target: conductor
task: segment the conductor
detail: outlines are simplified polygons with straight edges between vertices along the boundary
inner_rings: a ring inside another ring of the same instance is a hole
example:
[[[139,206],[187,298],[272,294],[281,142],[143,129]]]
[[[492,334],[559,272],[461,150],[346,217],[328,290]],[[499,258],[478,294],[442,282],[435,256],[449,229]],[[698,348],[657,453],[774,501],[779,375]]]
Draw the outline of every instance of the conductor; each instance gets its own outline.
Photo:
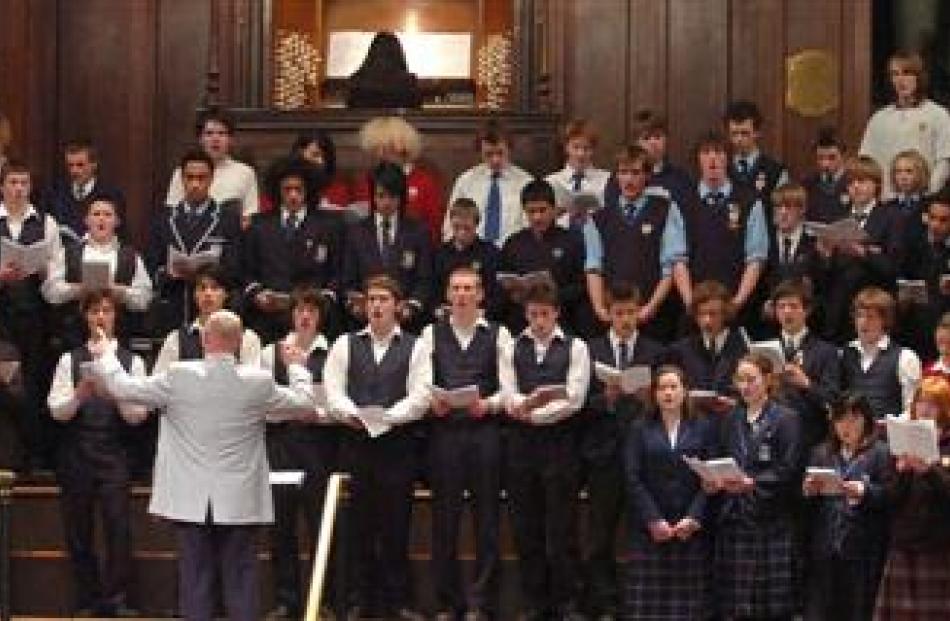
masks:
[[[144,379],[128,376],[103,337],[92,342],[89,349],[96,359],[91,370],[115,398],[164,409],[161,416],[152,494],[148,512],[173,522],[177,535],[179,551],[180,613],[188,621],[211,621],[215,599],[212,590],[219,567],[228,617],[233,621],[259,620],[257,563],[254,546],[257,525],[274,522],[273,508],[264,443],[265,421],[292,418],[316,421],[310,373],[303,367],[304,353],[287,345],[281,353],[288,367],[289,387],[277,386],[269,372],[259,368],[237,364],[235,355],[241,343],[242,327],[239,316],[224,310],[212,313],[201,330],[204,359],[175,362],[166,371]]]

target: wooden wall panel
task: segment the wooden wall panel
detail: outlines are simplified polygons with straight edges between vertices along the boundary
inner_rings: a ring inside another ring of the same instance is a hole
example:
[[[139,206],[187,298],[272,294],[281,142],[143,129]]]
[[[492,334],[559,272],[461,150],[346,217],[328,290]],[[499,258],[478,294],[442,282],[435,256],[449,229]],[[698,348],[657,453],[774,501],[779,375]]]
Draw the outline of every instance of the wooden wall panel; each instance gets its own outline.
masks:
[[[154,151],[156,16],[157,0],[139,0],[133,3],[115,2],[111,0],[86,0],[82,2],[62,2],[59,6],[60,37],[59,44],[59,107],[58,111],[60,144],[74,137],[89,139],[101,149],[100,161],[103,177],[119,185],[125,192],[129,206],[129,226],[138,239],[142,239],[153,187]]]
[[[842,13],[841,17],[842,31],[842,69],[841,91],[843,95],[839,123],[843,134],[854,152],[857,152],[866,123],[871,114],[872,54],[871,27],[871,9],[869,1],[842,0]]]
[[[729,28],[729,0],[670,0],[669,32],[668,89],[669,104],[667,112],[670,120],[671,156],[692,169],[689,153],[696,138],[709,129],[719,127],[722,110],[728,99]]]
[[[577,117],[588,119],[596,124],[601,138],[598,149],[599,159],[611,159],[618,146],[626,140],[628,115],[626,97],[617,95],[628,92],[628,67],[629,51],[628,28],[629,6],[627,0],[577,0],[573,5],[568,30],[569,34],[565,48],[571,52],[565,68],[565,78],[570,86],[566,118]]]
[[[10,119],[13,135],[10,154],[26,161],[33,172],[34,185],[40,186],[48,176],[46,171],[54,160],[56,139],[56,69],[57,27],[56,0],[0,0],[0,93],[0,108]]]
[[[842,3],[851,3],[851,0],[801,0],[787,4],[787,52],[790,56],[807,49],[823,49],[840,58],[842,49]],[[842,119],[842,108],[840,103],[838,108],[821,117],[805,117],[792,110],[786,110],[786,131],[783,145],[788,167],[796,174],[802,176],[814,168],[813,145],[818,128],[824,125],[839,126]],[[839,65],[839,76],[847,72],[847,68]]]
[[[630,120],[640,109],[666,110],[668,106],[668,54],[669,0],[630,0],[628,77],[626,138],[631,139],[632,129]]]
[[[746,99],[756,103],[767,121],[763,129],[762,144],[764,149],[773,153],[782,152],[782,138],[784,130],[784,76],[785,28],[784,11],[787,4],[797,4],[783,0],[758,0],[751,2],[744,0],[730,0],[730,36],[729,95],[730,100]]]

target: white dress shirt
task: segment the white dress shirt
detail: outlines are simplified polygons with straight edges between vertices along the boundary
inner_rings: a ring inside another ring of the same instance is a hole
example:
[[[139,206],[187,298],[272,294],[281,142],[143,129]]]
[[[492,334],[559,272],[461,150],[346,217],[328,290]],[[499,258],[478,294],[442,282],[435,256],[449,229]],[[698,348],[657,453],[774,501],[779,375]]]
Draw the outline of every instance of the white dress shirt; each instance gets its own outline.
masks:
[[[12,240],[17,242],[22,232],[24,221],[31,217],[43,218],[44,240],[48,244],[50,263],[47,272],[51,271],[53,262],[59,260],[63,250],[58,225],[54,218],[35,209],[33,205],[29,204],[24,211],[21,218],[13,218],[4,204],[0,201],[0,219],[6,219],[9,232]]]
[[[51,416],[55,420],[62,422],[68,422],[75,417],[82,402],[75,397],[75,379],[73,375],[72,352],[65,352],[60,358],[56,367],[47,401]],[[148,414],[147,407],[126,401],[118,401],[117,406],[121,418],[129,424],[137,424],[145,420]],[[137,355],[133,355],[130,371],[130,376],[142,378],[146,376],[145,362]],[[113,338],[107,346],[114,352],[117,347],[117,341]]]
[[[460,326],[450,317],[449,324],[456,339],[462,350],[467,350],[475,336],[476,331],[479,327],[490,328],[490,323],[483,317],[479,317],[473,326],[469,327]],[[420,338],[420,345],[424,351],[434,352],[434,324],[430,324],[424,328]],[[511,348],[511,336],[507,329],[499,324],[497,333],[496,352],[501,352]],[[485,398],[490,409],[494,412],[498,412],[504,409],[505,401],[503,390],[499,384],[499,389],[496,393]]]
[[[178,330],[173,330],[166,336],[152,369],[152,375],[167,371],[172,363],[180,360]],[[259,336],[253,330],[245,329],[242,335],[241,345],[238,357],[238,361],[242,364],[253,366],[261,366],[261,352],[262,348]],[[191,325],[189,329],[194,331],[201,327],[196,319]]]
[[[58,258],[52,262],[50,272],[41,289],[44,299],[51,304],[61,304],[79,299],[84,291],[82,283],[71,283],[66,281],[66,268],[65,253],[61,253]],[[135,267],[131,283],[127,286],[119,285],[117,289],[121,292],[121,301],[129,310],[143,312],[147,309],[153,294],[151,281],[140,254],[135,254]],[[111,278],[114,282],[118,261],[120,244],[117,239],[103,245],[97,244],[87,237],[82,249],[82,262],[108,263]]]
[[[502,168],[498,181],[501,201],[500,234],[496,243],[500,248],[506,239],[526,226],[527,222],[521,202],[521,192],[525,185],[533,179],[531,175],[517,166],[510,164]],[[487,201],[492,181],[492,171],[488,165],[482,163],[465,171],[456,178],[448,202],[449,207],[459,198],[467,198],[473,200],[478,207],[480,215],[478,227],[478,235],[485,239],[485,229]],[[447,209],[443,227],[443,238],[448,241],[452,236],[450,213]]]
[[[134,401],[152,408],[162,408],[149,512],[172,520],[204,524],[210,511],[214,524],[257,524],[273,522],[273,506],[265,448],[265,421],[313,416],[312,375],[299,364],[288,367],[289,387],[279,386],[268,372],[259,367],[237,364],[233,356],[213,355],[202,359],[176,362],[164,372],[145,378],[134,378],[125,372],[114,355],[105,355],[93,365],[96,374],[118,399]]]
[[[406,382],[406,396],[387,409],[384,418],[387,423],[398,425],[423,418],[429,406],[432,379],[431,350],[426,350],[418,339],[411,354]],[[359,408],[350,397],[346,390],[349,366],[350,341],[354,333],[341,335],[331,347],[324,365],[323,377],[328,407],[331,415],[342,421],[356,418]],[[403,336],[398,324],[390,333],[382,337],[377,337],[368,326],[354,334],[360,336],[370,334],[374,358],[377,364],[382,360],[396,335]]]
[[[225,201],[237,199],[241,202],[244,216],[259,212],[259,204],[257,180],[255,170],[243,162],[237,161],[229,157],[225,157],[215,165],[212,181],[209,192],[210,196],[219,204]],[[181,176],[181,170],[179,166],[174,172],[169,185],[165,202],[167,206],[177,206],[184,198],[184,189]]]
[[[576,193],[591,194],[597,197],[602,205],[604,201],[604,191],[612,173],[606,170],[592,167],[583,171],[583,177],[581,181],[580,190]],[[574,177],[576,170],[566,165],[563,169],[548,175],[546,179],[561,196],[573,196],[574,192]]]
[[[590,361],[587,347],[582,339],[573,338],[570,353],[570,359],[566,382],[567,399],[554,400],[547,404],[532,410],[529,415],[529,423],[537,425],[547,425],[559,422],[569,417],[581,409],[585,401],[590,381]],[[511,340],[500,353],[499,366],[499,379],[502,391],[506,396],[506,407],[513,408],[520,406],[529,395],[522,394],[519,390],[514,364],[514,353],[518,340]],[[537,358],[542,361],[554,339],[566,339],[565,335],[560,327],[556,327],[548,341],[539,341],[527,327],[522,334],[533,342]]]
[[[906,412],[910,409],[915,392],[922,376],[922,366],[918,356],[911,349],[901,347],[899,355],[897,372],[898,380],[901,386],[902,402]],[[856,339],[849,343],[849,347],[853,348],[860,353],[860,364],[863,371],[867,372],[881,351],[887,348],[890,344],[889,335],[882,335],[877,343],[866,346]],[[900,413],[890,413],[896,415]]]

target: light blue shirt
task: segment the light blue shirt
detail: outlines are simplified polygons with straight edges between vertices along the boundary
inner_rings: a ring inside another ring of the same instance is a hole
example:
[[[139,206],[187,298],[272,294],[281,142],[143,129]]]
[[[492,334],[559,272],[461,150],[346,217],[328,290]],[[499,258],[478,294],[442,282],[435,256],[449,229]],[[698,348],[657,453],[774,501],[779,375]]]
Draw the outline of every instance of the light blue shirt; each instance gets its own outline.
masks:
[[[748,167],[748,171],[752,171],[755,167],[760,151],[757,149],[746,156],[740,156],[738,155],[733,158],[733,164],[736,168],[741,170],[740,162],[745,161]],[[789,175],[787,169],[783,168],[779,175],[775,185],[776,188],[783,186],[789,182]]]
[[[686,262],[688,255],[684,222],[680,211],[676,203],[671,200],[664,227],[663,236],[661,240],[659,261],[663,278],[669,276],[672,272],[673,265],[678,262]],[[593,219],[588,219],[583,231],[585,244],[585,270],[590,271],[602,272],[604,258],[603,241],[599,230],[593,222]],[[637,214],[646,207],[648,195],[663,192],[663,198],[669,197],[664,190],[649,188],[642,193],[633,201],[635,210]],[[604,207],[623,211],[625,201],[621,195],[618,206]]]
[[[761,200],[756,199],[752,206],[747,223],[745,234],[744,249],[746,262],[764,262],[768,259],[769,242],[765,214]],[[726,180],[724,184],[715,190],[709,187],[703,182],[699,182],[698,191],[701,206],[705,206],[706,197],[715,192],[722,193],[727,202],[732,194],[733,187],[730,181]]]

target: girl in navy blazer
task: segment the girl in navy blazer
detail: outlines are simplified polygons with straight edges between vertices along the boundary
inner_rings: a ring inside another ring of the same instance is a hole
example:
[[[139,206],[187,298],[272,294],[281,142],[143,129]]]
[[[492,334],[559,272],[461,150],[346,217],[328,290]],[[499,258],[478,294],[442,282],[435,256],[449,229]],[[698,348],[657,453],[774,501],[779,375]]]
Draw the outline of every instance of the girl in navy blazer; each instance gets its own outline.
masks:
[[[774,379],[771,360],[759,354],[747,354],[738,363],[734,382],[742,399],[721,427],[723,456],[732,457],[743,472],[742,476],[718,484],[703,483],[709,493],[719,492],[722,500],[716,536],[714,571],[717,600],[721,616],[731,619],[791,619],[798,606],[795,587],[796,549],[793,518],[801,480],[801,435],[799,415],[772,400]]]
[[[831,410],[832,430],[827,441],[813,449],[809,463],[810,467],[834,470],[845,481],[840,488],[830,487],[811,471],[805,475],[803,493],[811,499],[807,584],[806,619],[817,621],[829,619],[862,621],[871,618],[886,551],[887,531],[884,485],[885,474],[891,465],[887,446],[876,436],[874,415],[868,400],[862,395],[850,394],[834,404]]]
[[[715,453],[715,438],[707,419],[696,414],[689,405],[687,380],[683,370],[674,366],[663,366],[657,371],[652,388],[654,410],[635,424],[629,435],[625,452],[626,483],[631,505],[630,526],[632,557],[627,575],[624,618],[693,620],[706,618],[710,611],[708,567],[711,555],[706,496],[697,477],[686,464],[683,457],[694,456],[706,460]]]

